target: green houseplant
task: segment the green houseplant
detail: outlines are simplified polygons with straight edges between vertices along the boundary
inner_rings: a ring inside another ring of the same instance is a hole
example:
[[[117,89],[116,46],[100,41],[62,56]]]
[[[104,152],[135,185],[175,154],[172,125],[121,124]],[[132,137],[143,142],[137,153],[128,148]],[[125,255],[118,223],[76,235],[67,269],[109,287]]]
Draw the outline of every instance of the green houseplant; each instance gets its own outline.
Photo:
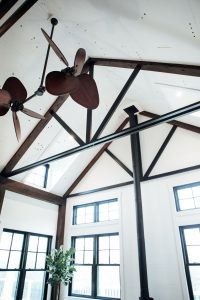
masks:
[[[61,283],[62,283],[67,286],[71,280],[73,276],[73,272],[76,271],[75,266],[74,268],[73,262],[74,260],[73,255],[75,251],[72,247],[68,250],[64,250],[62,245],[60,248],[53,251],[51,255],[48,255],[46,259],[47,267],[47,271],[50,275],[48,280],[47,283],[51,285],[53,290],[52,293],[52,300],[59,300],[60,296],[60,287]]]

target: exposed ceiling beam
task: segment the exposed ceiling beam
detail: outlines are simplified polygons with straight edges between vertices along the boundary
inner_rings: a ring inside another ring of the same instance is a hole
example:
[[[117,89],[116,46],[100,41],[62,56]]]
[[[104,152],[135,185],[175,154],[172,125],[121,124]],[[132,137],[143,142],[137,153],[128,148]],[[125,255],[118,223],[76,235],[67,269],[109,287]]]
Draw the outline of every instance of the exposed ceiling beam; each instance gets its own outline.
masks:
[[[113,142],[108,142],[110,143],[106,143],[99,151],[85,168],[77,178],[68,189],[63,196],[63,198],[67,198],[68,196],[75,188],[81,181],[88,172],[94,165],[101,156],[105,151],[111,144]],[[122,130],[127,124],[129,120],[129,118],[126,118],[118,128],[115,132],[118,132]]]
[[[116,110],[126,94],[141,69],[141,65],[137,65],[129,77],[119,94],[108,112],[100,125],[92,138],[92,141],[94,141],[98,138],[105,128],[108,122],[109,122],[113,115]]]
[[[99,58],[90,58],[88,61],[88,66],[90,63],[95,65],[112,67],[123,68],[128,68],[133,69],[138,64],[142,66],[142,71],[150,71],[167,73],[183,75],[196,76],[200,76],[200,66],[199,66],[169,63],[157,62],[142,61],[128,60],[119,59]]]
[[[26,0],[4,23],[0,26],[0,37],[1,37],[18,21],[33,5],[39,0]]]
[[[23,143],[14,155],[7,164],[2,171],[2,175],[4,173],[11,172],[12,170],[17,164],[21,158],[32,144],[49,122],[51,120],[52,116],[51,111],[52,111],[56,112],[63,104],[65,102],[69,95],[65,95],[67,96],[61,96],[57,97],[57,98],[53,104],[44,115],[45,119],[40,120],[36,126]]]
[[[104,151],[119,165],[132,177],[133,177],[133,172],[115,155],[114,154],[114,153],[107,149]]]
[[[199,134],[200,132],[200,127],[196,126],[186,123],[174,120],[167,122],[168,124],[179,127],[183,129],[191,131]],[[143,111],[139,113],[141,114],[139,115],[141,115],[154,119],[152,118],[157,118],[161,116],[157,114],[155,114],[147,111]]]
[[[0,188],[23,195],[40,200],[53,204],[60,205],[64,205],[65,201],[62,197],[59,196],[31,186],[9,179],[0,176]]]
[[[0,3],[0,19],[16,4],[18,0],[2,0]]]
[[[34,168],[41,165],[55,161],[82,151],[93,148],[95,146],[107,143],[129,135],[135,134],[141,131],[146,130],[152,127],[160,125],[160,124],[168,122],[177,118],[184,115],[189,114],[200,109],[200,101],[194,103],[189,105],[167,113],[162,115],[161,116],[141,123],[136,126],[130,126],[129,128],[121,130],[120,132],[114,133],[108,135],[86,144],[57,154],[42,160],[33,163],[15,170],[9,173],[2,174],[6,177],[10,177],[24,172]]]
[[[0,187],[0,215],[1,213],[1,212],[4,200],[5,194],[5,188],[1,186]]]

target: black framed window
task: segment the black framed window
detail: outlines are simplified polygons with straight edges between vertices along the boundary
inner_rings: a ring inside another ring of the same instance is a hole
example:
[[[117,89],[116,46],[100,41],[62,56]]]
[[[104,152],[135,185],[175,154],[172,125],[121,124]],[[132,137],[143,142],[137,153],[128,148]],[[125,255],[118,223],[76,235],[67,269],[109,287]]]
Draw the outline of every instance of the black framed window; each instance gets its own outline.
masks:
[[[117,199],[112,199],[108,200],[95,202],[89,204],[85,204],[76,206],[73,207],[73,224],[75,225],[91,223],[98,222],[115,220],[119,219],[119,204]]]
[[[180,211],[194,209],[199,209],[200,207],[200,182],[194,182],[196,183],[187,184],[179,186],[174,187],[174,192],[176,204],[177,211]]]
[[[97,235],[74,237],[72,237],[72,247],[74,247],[76,251],[75,254],[75,263],[76,271],[69,289],[69,294],[73,296],[88,297],[92,298],[115,299],[120,299],[120,256],[119,237],[118,233],[113,233],[111,234]]]
[[[31,300],[35,299],[40,300],[45,300],[47,293],[47,287],[46,283],[47,277],[45,261],[46,261],[46,255],[50,253],[52,237],[49,236],[31,233],[4,229],[4,230],[1,236],[0,245],[0,300]]]
[[[39,166],[33,169],[28,175],[25,180],[26,183],[37,186],[42,188],[46,188],[47,186],[48,177],[49,169],[49,164],[44,164],[46,165]]]
[[[185,266],[185,270],[187,279],[189,295],[190,296],[190,300],[199,300],[200,298],[200,225],[191,225],[189,226],[184,226],[180,227],[180,231],[183,253],[184,260]]]

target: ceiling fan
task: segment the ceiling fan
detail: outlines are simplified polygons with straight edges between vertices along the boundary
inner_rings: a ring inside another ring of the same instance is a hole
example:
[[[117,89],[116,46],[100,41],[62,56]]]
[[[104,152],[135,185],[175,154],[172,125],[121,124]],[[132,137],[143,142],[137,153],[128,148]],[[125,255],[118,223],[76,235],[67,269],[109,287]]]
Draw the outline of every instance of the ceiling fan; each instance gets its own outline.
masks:
[[[79,48],[76,53],[73,66],[69,67],[68,61],[58,47],[43,29],[41,29],[43,33],[49,44],[56,54],[60,59],[66,66],[66,68],[60,71],[54,71],[47,74],[45,83],[46,89],[49,93],[57,96],[62,95],[69,93],[72,99],[79,104],[89,109],[94,109],[98,107],[99,103],[99,96],[96,84],[94,79],[88,74],[84,73],[83,68],[86,56],[86,52],[83,48]]]

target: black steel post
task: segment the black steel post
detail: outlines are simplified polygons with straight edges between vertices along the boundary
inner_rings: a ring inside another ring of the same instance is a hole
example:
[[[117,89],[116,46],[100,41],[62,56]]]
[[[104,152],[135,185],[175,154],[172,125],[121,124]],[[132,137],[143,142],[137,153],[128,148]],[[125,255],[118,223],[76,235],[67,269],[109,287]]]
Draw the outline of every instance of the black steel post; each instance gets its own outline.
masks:
[[[149,296],[148,282],[147,269],[146,258],[145,239],[144,235],[143,212],[142,205],[141,186],[141,182],[143,174],[142,170],[142,166],[140,146],[139,133],[130,136],[131,147],[132,155],[133,170],[134,180],[135,204],[136,210],[136,221],[137,233],[138,255],[139,264],[140,284],[140,290],[141,296],[138,298],[141,300],[153,300]],[[130,126],[133,127],[138,125],[138,121],[137,116],[135,113],[139,111],[137,109],[134,105],[130,107],[125,109],[125,111],[129,116]]]

